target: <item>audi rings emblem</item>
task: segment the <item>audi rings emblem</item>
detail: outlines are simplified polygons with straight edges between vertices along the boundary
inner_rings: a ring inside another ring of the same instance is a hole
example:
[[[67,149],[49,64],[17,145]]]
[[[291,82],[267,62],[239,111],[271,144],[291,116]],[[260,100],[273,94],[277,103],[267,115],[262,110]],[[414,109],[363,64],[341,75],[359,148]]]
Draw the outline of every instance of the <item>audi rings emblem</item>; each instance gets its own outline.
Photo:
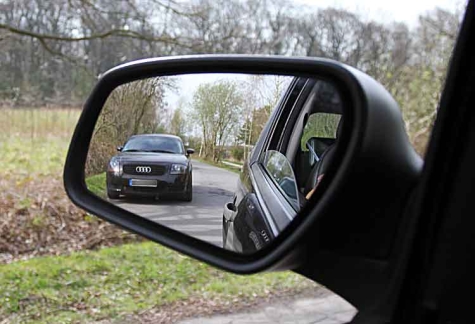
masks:
[[[135,169],[136,172],[139,173],[151,173],[152,170],[150,166],[137,166]]]

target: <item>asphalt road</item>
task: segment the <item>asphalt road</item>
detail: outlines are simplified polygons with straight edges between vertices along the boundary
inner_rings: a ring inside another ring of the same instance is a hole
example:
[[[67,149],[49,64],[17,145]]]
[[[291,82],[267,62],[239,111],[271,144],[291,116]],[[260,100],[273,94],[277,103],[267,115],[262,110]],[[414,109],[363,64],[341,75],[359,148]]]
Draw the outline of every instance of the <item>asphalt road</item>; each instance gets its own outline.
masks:
[[[222,214],[225,203],[231,201],[235,190],[238,178],[238,174],[233,172],[193,160],[193,198],[192,202],[185,202],[169,200],[160,200],[156,201],[149,199],[124,199],[111,201],[118,206],[139,215],[181,232],[219,246],[222,247]]]

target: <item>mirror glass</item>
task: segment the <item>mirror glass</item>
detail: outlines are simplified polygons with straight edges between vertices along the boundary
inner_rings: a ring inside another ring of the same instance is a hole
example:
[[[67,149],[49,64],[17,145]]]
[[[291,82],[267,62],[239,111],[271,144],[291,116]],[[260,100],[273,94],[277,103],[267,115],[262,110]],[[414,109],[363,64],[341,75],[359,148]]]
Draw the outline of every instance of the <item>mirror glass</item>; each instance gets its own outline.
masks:
[[[206,242],[239,253],[253,253],[268,244],[285,229],[316,190],[328,167],[337,163],[333,158],[343,119],[342,99],[338,90],[331,82],[314,78],[291,76],[239,74],[184,74],[149,78],[121,85],[110,94],[97,121],[88,154],[85,173],[87,187],[92,193],[125,210]]]

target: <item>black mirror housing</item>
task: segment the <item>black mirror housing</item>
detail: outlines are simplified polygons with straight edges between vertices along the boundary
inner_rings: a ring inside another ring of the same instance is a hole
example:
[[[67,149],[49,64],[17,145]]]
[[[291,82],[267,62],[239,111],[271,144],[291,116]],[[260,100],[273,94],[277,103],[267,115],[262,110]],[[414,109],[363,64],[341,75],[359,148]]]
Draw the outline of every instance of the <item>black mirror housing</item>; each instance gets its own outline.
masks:
[[[117,146],[116,150],[119,152],[121,152],[123,150],[123,146]]]
[[[186,150],[186,154],[189,155],[196,153],[194,152],[196,151],[192,148],[187,148]]]

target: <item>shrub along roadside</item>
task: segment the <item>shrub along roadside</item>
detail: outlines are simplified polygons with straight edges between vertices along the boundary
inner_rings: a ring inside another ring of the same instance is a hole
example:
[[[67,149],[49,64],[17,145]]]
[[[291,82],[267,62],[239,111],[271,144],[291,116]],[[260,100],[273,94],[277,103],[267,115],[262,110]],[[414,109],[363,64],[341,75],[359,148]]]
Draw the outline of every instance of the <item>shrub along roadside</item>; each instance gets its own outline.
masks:
[[[219,304],[223,301],[234,309],[239,303],[266,296],[279,291],[295,291],[318,287],[314,283],[290,272],[261,274],[249,276],[238,276],[223,272],[169,250],[150,242],[135,244],[131,244],[94,251],[85,251],[57,257],[52,256],[42,257],[0,266],[0,317],[11,321],[44,323],[77,321],[88,322],[94,320],[119,318],[125,315],[159,307],[165,307],[176,302],[184,302],[199,299],[209,300]]]

